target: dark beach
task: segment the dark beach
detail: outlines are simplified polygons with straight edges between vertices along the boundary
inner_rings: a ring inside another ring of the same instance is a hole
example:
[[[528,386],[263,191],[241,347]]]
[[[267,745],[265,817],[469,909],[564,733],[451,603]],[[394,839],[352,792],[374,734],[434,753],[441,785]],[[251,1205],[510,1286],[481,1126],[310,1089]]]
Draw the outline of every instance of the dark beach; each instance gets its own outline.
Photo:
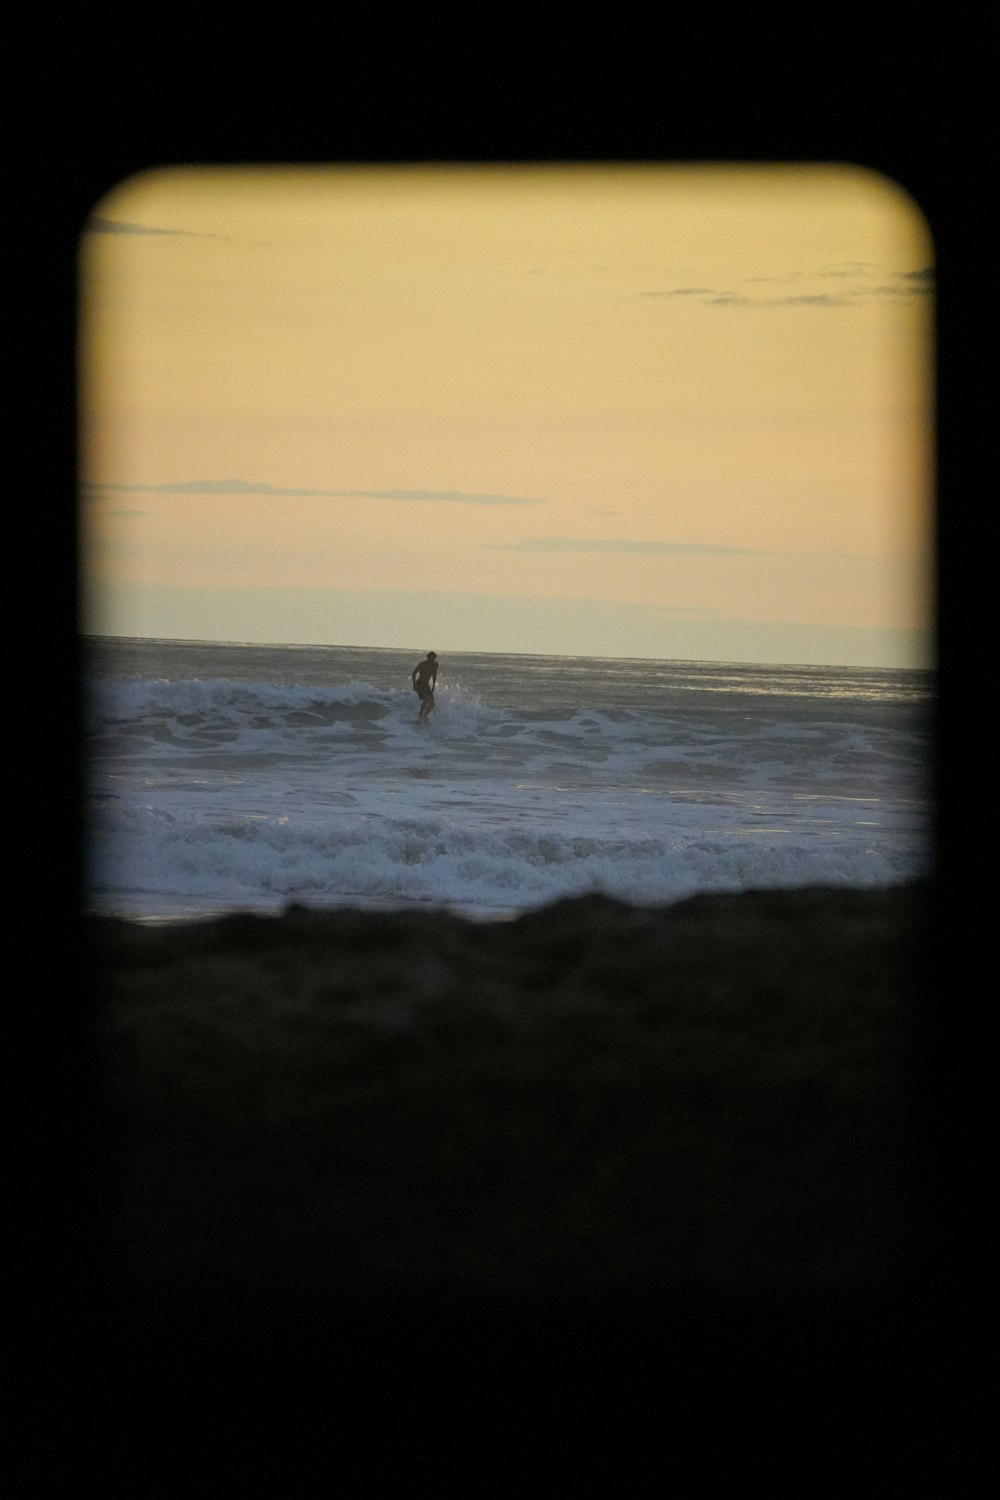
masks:
[[[934,1192],[927,1133],[929,890],[919,884],[883,890],[821,889],[699,896],[671,907],[644,910],[596,896],[566,901],[508,922],[478,923],[435,911],[306,911],[154,926],[94,917],[84,926],[95,990],[90,1073],[101,1122],[90,1171],[98,1299],[103,1323],[127,1339],[165,1329],[195,1337],[336,1330],[366,1339],[374,1327],[462,1326],[495,1318],[506,1324],[691,1329],[784,1324],[844,1329],[908,1306],[929,1275],[929,1204]]]

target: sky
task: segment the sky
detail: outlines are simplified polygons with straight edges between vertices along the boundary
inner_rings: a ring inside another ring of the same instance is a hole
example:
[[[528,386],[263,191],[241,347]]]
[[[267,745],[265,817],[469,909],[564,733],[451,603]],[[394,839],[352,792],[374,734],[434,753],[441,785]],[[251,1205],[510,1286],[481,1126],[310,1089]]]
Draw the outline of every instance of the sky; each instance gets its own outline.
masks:
[[[933,244],[919,206],[894,182],[861,166],[544,165],[512,167],[163,168],[127,179],[94,205],[79,247],[80,532],[81,628],[88,633],[163,638],[717,661],[919,667],[933,665]]]

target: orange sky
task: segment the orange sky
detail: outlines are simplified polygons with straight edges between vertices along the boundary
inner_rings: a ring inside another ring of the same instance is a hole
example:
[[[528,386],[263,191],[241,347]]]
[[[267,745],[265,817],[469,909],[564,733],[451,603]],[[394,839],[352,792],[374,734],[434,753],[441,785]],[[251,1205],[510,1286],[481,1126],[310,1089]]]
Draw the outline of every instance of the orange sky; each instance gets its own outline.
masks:
[[[931,662],[932,244],[918,208],[891,182],[859,169],[618,168],[173,170],[132,178],[97,204],[81,245],[82,562],[85,630],[118,634],[582,654],[914,666]]]

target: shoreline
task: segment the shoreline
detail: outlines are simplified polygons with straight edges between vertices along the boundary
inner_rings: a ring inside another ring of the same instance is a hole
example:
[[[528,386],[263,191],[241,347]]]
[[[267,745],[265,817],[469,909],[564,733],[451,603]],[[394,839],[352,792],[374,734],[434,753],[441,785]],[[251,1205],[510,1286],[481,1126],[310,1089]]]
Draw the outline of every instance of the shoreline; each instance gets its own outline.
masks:
[[[812,882],[796,887],[782,886],[714,887],[693,889],[668,900],[640,903],[595,890],[542,900],[528,906],[490,906],[446,901],[431,897],[381,896],[347,891],[333,900],[313,901],[308,894],[283,895],[267,902],[221,902],[217,899],[161,895],[152,900],[146,894],[126,897],[120,893],[97,898],[91,892],[80,909],[83,921],[121,920],[146,925],[161,924],[168,925],[203,924],[244,915],[277,919],[295,912],[330,914],[351,912],[389,914],[416,911],[440,913],[470,922],[510,922],[568,901],[605,900],[642,911],[665,911],[698,897],[727,897],[809,889],[887,891],[928,886],[928,876],[915,876],[858,885],[845,882],[834,885]]]

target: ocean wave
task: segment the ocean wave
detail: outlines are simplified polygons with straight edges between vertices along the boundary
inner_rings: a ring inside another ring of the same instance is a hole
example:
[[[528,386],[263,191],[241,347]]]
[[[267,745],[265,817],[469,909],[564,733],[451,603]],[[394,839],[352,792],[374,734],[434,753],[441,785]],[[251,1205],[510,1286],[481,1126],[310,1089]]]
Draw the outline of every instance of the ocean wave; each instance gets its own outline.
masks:
[[[541,692],[503,707],[459,680],[439,683],[436,710],[427,724],[417,722],[417,700],[407,685],[382,685],[365,676],[327,685],[241,678],[95,674],[84,691],[88,901],[155,912],[164,902],[273,908],[298,900],[322,905],[431,903],[468,911],[511,912],[594,890],[636,903],[661,904],[697,891],[818,883],[877,884],[912,878],[927,867],[927,734],[897,714],[832,711],[828,697],[808,709],[769,699],[750,714],[719,693],[690,698],[686,711],[653,695],[598,707],[580,698],[560,706]]]
[[[320,904],[426,902],[472,910],[518,911],[569,895],[595,891],[637,903],[662,904],[701,889],[732,890],[816,883],[860,885],[887,884],[920,873],[919,848],[897,843],[891,852],[875,839],[859,841],[854,830],[828,828],[823,839],[794,826],[750,835],[737,817],[715,809],[715,833],[706,833],[703,809],[690,809],[661,830],[623,833],[601,826],[578,832],[571,824],[513,817],[505,827],[423,815],[394,818],[365,814],[364,810],[322,818],[235,812],[209,818],[193,810],[124,802],[103,809],[101,835],[90,847],[88,885],[97,904],[112,902],[116,891],[153,892],[245,906],[280,906],[294,900]]]
[[[323,690],[307,686],[247,682],[229,679],[167,679],[107,676],[90,679],[84,694],[87,731],[96,733],[106,724],[141,722],[143,718],[195,714],[226,715],[244,719],[261,713],[276,715],[366,704],[385,709],[407,697],[401,690],[378,688],[367,682],[354,682]]]
[[[345,786],[372,778],[433,776],[441,780],[491,777],[498,782],[527,777],[553,786],[634,787],[685,795],[698,786],[713,800],[727,787],[732,795],[747,795],[752,789],[821,790],[830,795],[920,794],[927,761],[925,737],[842,720],[734,722],[728,715],[679,715],[638,709],[605,711],[579,706],[566,712],[499,708],[458,687],[443,688],[429,723],[418,723],[415,696],[406,689],[381,687],[359,680],[326,689],[231,680],[112,678],[94,682],[87,696],[85,755],[96,772],[112,765],[151,777],[214,771],[222,784],[254,769],[270,772],[275,786],[304,767],[335,777]],[[311,793],[321,800],[326,782],[319,779]]]

